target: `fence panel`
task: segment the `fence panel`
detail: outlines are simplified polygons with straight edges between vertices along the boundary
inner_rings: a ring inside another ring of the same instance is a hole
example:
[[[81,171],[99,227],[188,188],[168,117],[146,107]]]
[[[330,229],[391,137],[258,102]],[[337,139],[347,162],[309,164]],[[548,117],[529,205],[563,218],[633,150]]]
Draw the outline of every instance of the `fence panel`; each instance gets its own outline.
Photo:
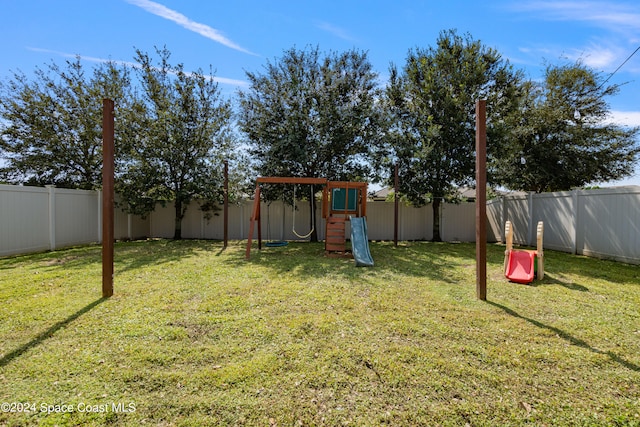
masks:
[[[94,191],[61,189],[54,189],[55,193],[54,201],[55,205],[55,247],[62,247],[82,244],[99,242],[101,239],[98,193]]]
[[[504,222],[511,221],[513,229],[513,240],[514,244],[526,245],[531,244],[529,228],[531,214],[529,207],[529,200],[528,196],[513,196],[505,199],[505,204],[504,211],[505,215]]]
[[[544,248],[573,253],[575,249],[575,244],[574,240],[575,232],[574,215],[575,217],[574,197],[572,192],[558,192],[532,195],[532,210],[533,214],[530,226],[531,235],[529,239],[530,245],[534,245],[535,239],[535,228],[540,220],[544,222]]]
[[[640,186],[630,188],[593,190],[510,196],[488,202],[488,241],[502,241],[504,221],[511,220],[514,226],[514,244],[532,245],[535,240],[535,228],[538,221],[545,222],[545,248],[614,259],[631,263],[640,263]],[[101,239],[101,198],[99,192],[89,191],[0,185],[0,256],[4,256],[58,248],[64,246],[97,242]],[[125,214],[116,208],[115,223],[116,239],[148,237],[172,238],[174,233],[174,207],[169,203],[164,207],[160,206],[145,219]],[[441,213],[441,237],[446,241],[475,241],[475,203],[464,203],[459,205],[443,205]],[[430,240],[432,236],[433,213],[431,205],[415,208],[400,204],[399,209],[399,240]],[[294,240],[299,238],[292,233],[293,208],[278,201],[268,206],[262,203],[262,235],[265,240]],[[222,207],[208,218],[194,202],[188,209],[182,225],[183,238],[223,239]],[[394,204],[387,202],[368,202],[368,227],[370,240],[392,240],[393,236]],[[253,201],[247,200],[229,207],[229,239],[246,239]],[[309,205],[301,202],[295,214],[296,230],[301,234],[309,231]],[[319,205],[315,223],[319,240],[324,239],[324,221],[320,216],[321,211]]]
[[[487,242],[504,242],[504,226],[503,215],[504,199],[500,198],[487,201]]]
[[[367,203],[367,225],[369,237],[372,240],[393,240],[394,234],[394,203],[380,202]],[[398,234],[400,235],[400,224],[399,222]],[[399,205],[399,213],[401,208]]]
[[[599,190],[583,191],[579,193],[578,213],[577,244],[578,252],[585,255],[616,259],[620,261],[632,263],[640,263],[640,186],[635,191],[607,190]]]
[[[173,206],[170,202],[163,206],[157,203],[155,210],[150,215],[150,237],[159,238],[172,238],[174,235],[174,222],[175,214]]]
[[[415,208],[401,204],[399,211],[399,240],[431,240],[433,237],[433,231],[432,227],[433,221],[433,210],[431,204],[420,208]]]
[[[545,226],[544,243],[545,248],[586,255],[612,259],[629,263],[640,264],[640,186],[537,194],[526,196],[506,196],[503,201],[506,220],[511,220],[514,224],[514,243],[532,245],[535,238],[535,227],[538,221],[544,221]],[[491,205],[491,213],[490,222],[498,217],[498,208],[496,203]]]
[[[8,185],[0,185],[0,256],[14,255],[55,249],[67,246],[93,243],[101,241],[101,213],[101,193],[97,191],[78,190]],[[126,214],[116,208],[114,222],[114,235],[116,239],[126,239],[146,237],[150,235],[149,220]]]
[[[464,202],[459,204],[442,204],[441,237],[443,241],[475,242],[476,232],[475,203]]]
[[[36,252],[50,249],[49,210],[49,191],[44,188],[0,185],[0,256],[14,255],[20,253]]]

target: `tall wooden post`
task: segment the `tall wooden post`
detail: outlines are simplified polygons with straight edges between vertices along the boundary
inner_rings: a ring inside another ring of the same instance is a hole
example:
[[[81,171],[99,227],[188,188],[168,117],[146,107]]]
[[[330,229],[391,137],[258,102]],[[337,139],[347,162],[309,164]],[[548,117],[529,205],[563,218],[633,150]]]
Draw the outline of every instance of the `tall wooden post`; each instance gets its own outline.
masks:
[[[398,169],[398,165],[396,162],[394,169],[394,246],[398,246],[398,224],[399,218],[398,220],[399,212],[399,180]]]
[[[229,182],[228,161],[224,160],[224,171],[223,204],[223,246],[225,249],[228,245],[228,204],[229,200],[228,195],[229,187],[228,189]]]
[[[250,222],[245,255],[245,259],[248,260],[250,259],[250,253],[256,220],[258,223],[259,246],[259,250],[261,247],[260,210],[260,183],[256,182],[256,187],[253,207],[251,213]]]
[[[114,251],[114,101],[109,99],[103,99],[103,163],[102,178],[103,182],[102,197],[102,207],[103,211],[102,216],[102,297],[109,297],[113,295]]]
[[[481,300],[486,300],[486,261],[487,257],[486,236],[486,186],[487,182],[486,177],[486,100],[478,100],[476,103],[476,282],[477,298]]]

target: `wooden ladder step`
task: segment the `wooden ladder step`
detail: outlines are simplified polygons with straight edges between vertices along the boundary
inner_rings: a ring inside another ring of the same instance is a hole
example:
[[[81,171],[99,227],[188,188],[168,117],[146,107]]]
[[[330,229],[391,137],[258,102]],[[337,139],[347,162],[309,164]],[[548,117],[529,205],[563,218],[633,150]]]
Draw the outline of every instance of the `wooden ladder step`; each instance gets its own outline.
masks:
[[[325,245],[325,251],[330,252],[339,252],[344,253],[346,250],[345,226],[346,218],[340,217],[329,217],[326,222]]]

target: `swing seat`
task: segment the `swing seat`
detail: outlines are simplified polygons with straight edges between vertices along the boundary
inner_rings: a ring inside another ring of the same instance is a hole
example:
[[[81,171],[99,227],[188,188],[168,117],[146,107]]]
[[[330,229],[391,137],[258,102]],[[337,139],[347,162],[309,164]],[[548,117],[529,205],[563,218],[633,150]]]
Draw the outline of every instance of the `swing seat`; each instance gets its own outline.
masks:
[[[265,245],[267,247],[280,247],[287,246],[289,242],[285,241],[268,241],[270,242],[266,242]]]

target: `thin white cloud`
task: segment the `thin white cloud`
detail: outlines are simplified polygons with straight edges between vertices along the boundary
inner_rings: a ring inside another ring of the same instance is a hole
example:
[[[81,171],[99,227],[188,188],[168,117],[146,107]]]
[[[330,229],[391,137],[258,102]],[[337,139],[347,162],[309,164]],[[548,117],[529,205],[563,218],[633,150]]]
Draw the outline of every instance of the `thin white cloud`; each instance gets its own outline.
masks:
[[[322,21],[316,23],[316,27],[346,41],[354,42],[357,40],[349,34],[345,29],[341,28],[327,22]]]
[[[520,11],[533,12],[539,12],[547,19],[565,21],[577,21],[588,22],[598,26],[616,30],[632,30],[637,33],[640,26],[640,9],[636,4],[633,8],[631,5],[618,2],[606,1],[534,1],[526,1],[514,4],[513,9]]]
[[[581,49],[574,49],[564,52],[564,56],[572,60],[579,60],[586,65],[596,70],[611,71],[617,66],[619,65],[623,57],[628,54],[628,53],[619,46],[615,46],[610,43],[596,43],[594,42]]]
[[[188,30],[196,33],[230,48],[245,53],[256,56],[256,54],[244,48],[227,38],[219,31],[205,24],[193,21],[186,16],[161,4],[148,0],[124,0],[127,2],[159,17],[172,21]]]
[[[31,47],[27,47],[28,50],[41,53],[47,53],[66,58],[75,58],[79,57],[81,60],[96,63],[113,63],[140,69],[140,65],[136,62],[131,62],[119,60],[115,60],[96,57],[79,55],[80,54],[73,54],[47,49]],[[221,84],[243,87],[248,87],[248,83],[247,81],[228,78],[215,76],[205,76]],[[185,74],[189,75],[194,74],[186,71]]]
[[[611,111],[610,116],[608,121],[615,124],[623,126],[636,127],[640,127],[640,111]]]
[[[595,69],[608,69],[619,62],[620,55],[610,49],[598,47],[594,46],[581,54],[581,57],[584,63],[588,66]]]
[[[522,47],[518,48],[519,52],[529,58],[537,57],[539,56],[550,60],[559,59],[574,61],[579,61],[589,67],[599,72],[604,72],[608,73],[612,72],[623,63],[628,56],[630,51],[624,47],[624,43],[616,45],[612,42],[605,42],[603,43],[595,42],[581,48],[568,48],[560,45],[539,47],[540,46]],[[624,72],[631,74],[640,74],[640,68],[632,62],[624,64]],[[530,65],[534,65],[527,59],[515,60],[508,58],[514,63],[524,63]]]

